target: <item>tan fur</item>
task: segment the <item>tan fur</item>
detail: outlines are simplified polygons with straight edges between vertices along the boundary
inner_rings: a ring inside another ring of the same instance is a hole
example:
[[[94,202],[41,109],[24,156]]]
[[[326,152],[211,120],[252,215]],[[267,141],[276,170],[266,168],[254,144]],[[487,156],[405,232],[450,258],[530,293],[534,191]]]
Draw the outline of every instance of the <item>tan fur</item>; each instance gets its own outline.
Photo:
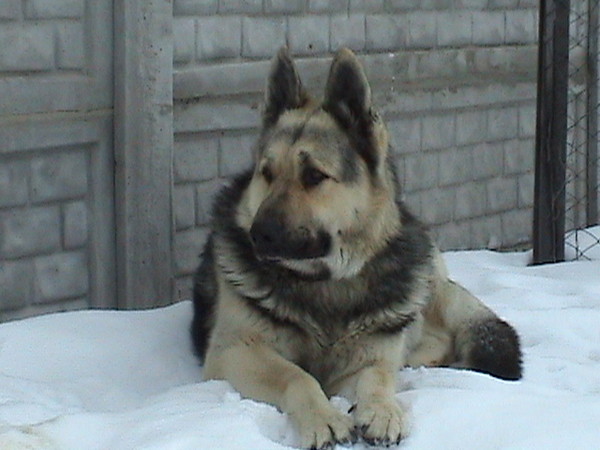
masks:
[[[219,298],[204,370],[205,379],[226,379],[245,396],[274,404],[289,415],[296,425],[302,447],[320,448],[353,439],[354,427],[359,427],[366,442],[395,444],[406,432],[405,414],[394,399],[397,371],[404,366],[461,364],[454,359],[453,339],[465,328],[465,316],[473,320],[493,315],[482,303],[463,288],[449,280],[440,254],[436,250],[431,272],[418,273],[414,289],[407,304],[416,311],[416,320],[406,330],[396,334],[371,333],[392,311],[385,310],[354,323],[329,329],[276,303],[252,276],[230,279],[241,272],[226,243],[217,237],[215,243],[218,272]],[[366,163],[358,158],[356,178],[351,183],[341,182],[343,166],[337,155],[309,136],[292,142],[276,139],[258,155],[253,177],[238,206],[236,216],[238,225],[248,232],[264,204],[275,203],[294,227],[326,226],[334,236],[332,255],[320,261],[287,261],[288,268],[309,273],[322,263],[331,269],[333,281],[322,283],[314,293],[315,301],[337,297],[350,304],[367,288],[352,279],[367,262],[386,245],[387,239],[403,229],[396,203],[394,183],[386,165],[380,164],[374,179],[368,177]],[[304,107],[284,112],[278,122],[279,130],[301,125],[329,133],[335,145],[344,145],[345,136],[330,116],[316,107],[316,103],[303,100]],[[308,331],[302,333],[271,320],[250,307],[234,287],[234,283],[243,283],[245,293],[262,299],[264,305],[280,315],[290,317]],[[302,158],[307,156],[332,179],[317,189],[308,191],[300,186],[299,175]],[[330,406],[328,396],[342,393],[357,403],[352,418]],[[382,120],[375,116],[375,136],[382,160],[387,156],[388,135]],[[333,63],[348,62],[360,66],[351,51],[342,50]],[[266,182],[261,172],[266,164],[277,175],[271,183]],[[407,309],[393,314],[413,313]]]

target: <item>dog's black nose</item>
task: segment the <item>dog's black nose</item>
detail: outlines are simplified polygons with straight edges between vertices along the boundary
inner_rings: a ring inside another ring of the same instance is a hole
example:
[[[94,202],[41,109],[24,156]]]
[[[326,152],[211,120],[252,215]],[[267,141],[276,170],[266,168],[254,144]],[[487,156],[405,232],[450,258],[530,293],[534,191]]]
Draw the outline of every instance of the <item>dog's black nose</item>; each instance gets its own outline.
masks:
[[[255,251],[258,256],[276,256],[281,250],[282,242],[284,238],[285,228],[281,220],[273,216],[265,216],[253,223],[250,232],[250,236],[254,245]]]

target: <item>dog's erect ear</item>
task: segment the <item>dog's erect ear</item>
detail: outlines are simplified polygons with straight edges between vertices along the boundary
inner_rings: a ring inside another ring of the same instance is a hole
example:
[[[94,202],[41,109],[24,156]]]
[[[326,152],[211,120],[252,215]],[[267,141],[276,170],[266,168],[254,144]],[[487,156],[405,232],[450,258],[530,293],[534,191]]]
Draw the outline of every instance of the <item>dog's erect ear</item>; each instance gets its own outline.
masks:
[[[266,127],[274,124],[282,113],[288,110],[298,108],[306,104],[307,96],[304,90],[295,65],[288,52],[286,47],[282,47],[272,61],[271,70],[268,80],[265,96],[265,107],[263,115],[263,122]]]
[[[371,100],[371,90],[365,73],[362,66],[352,51],[343,47],[336,55],[332,63],[326,87],[323,106],[327,110],[339,120],[343,122],[351,122],[365,118],[370,118]]]
[[[371,108],[371,90],[363,67],[351,50],[343,48],[336,55],[331,66],[325,90],[323,109],[330,113],[344,129],[355,134],[355,138],[360,142],[359,151],[371,169],[376,168],[381,158],[377,153],[377,147],[374,134],[374,123],[377,117]]]

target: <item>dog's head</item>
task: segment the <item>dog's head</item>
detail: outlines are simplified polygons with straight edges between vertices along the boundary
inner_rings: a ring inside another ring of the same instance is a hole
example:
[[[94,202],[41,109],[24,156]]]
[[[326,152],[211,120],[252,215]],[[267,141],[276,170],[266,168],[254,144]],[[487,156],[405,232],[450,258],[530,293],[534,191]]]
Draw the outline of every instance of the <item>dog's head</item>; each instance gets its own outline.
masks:
[[[238,212],[238,223],[249,232],[257,258],[274,262],[305,276],[344,278],[357,274],[367,260],[385,245],[385,241],[399,229],[399,219],[395,201],[395,179],[388,158],[388,135],[384,123],[371,107],[371,92],[364,70],[354,54],[347,49],[339,50],[332,63],[322,102],[315,102],[305,92],[293,61],[283,48],[274,58],[267,86],[262,132],[257,145],[255,170]]]

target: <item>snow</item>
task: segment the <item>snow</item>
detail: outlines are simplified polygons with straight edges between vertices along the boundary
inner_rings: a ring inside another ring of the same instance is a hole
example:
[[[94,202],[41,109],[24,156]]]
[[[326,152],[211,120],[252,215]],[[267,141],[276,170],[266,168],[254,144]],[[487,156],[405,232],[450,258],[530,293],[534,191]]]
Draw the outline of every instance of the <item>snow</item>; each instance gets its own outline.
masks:
[[[183,302],[167,308],[135,312],[90,311],[56,314],[0,325],[0,449],[256,449],[263,450],[288,448],[296,442],[293,428],[285,415],[268,405],[241,398],[226,382],[201,382],[201,369],[191,350],[188,334],[191,311],[191,302]],[[399,447],[405,449],[587,449],[600,448],[600,259],[543,266],[528,267],[530,253],[473,252],[445,253],[451,275],[517,327],[524,347],[525,375],[521,382],[506,382],[478,373],[448,369],[403,369],[398,375],[398,399],[410,414],[410,434]],[[343,411],[350,407],[347,400],[335,397],[331,402]],[[355,448],[366,448],[365,444],[356,444]]]

